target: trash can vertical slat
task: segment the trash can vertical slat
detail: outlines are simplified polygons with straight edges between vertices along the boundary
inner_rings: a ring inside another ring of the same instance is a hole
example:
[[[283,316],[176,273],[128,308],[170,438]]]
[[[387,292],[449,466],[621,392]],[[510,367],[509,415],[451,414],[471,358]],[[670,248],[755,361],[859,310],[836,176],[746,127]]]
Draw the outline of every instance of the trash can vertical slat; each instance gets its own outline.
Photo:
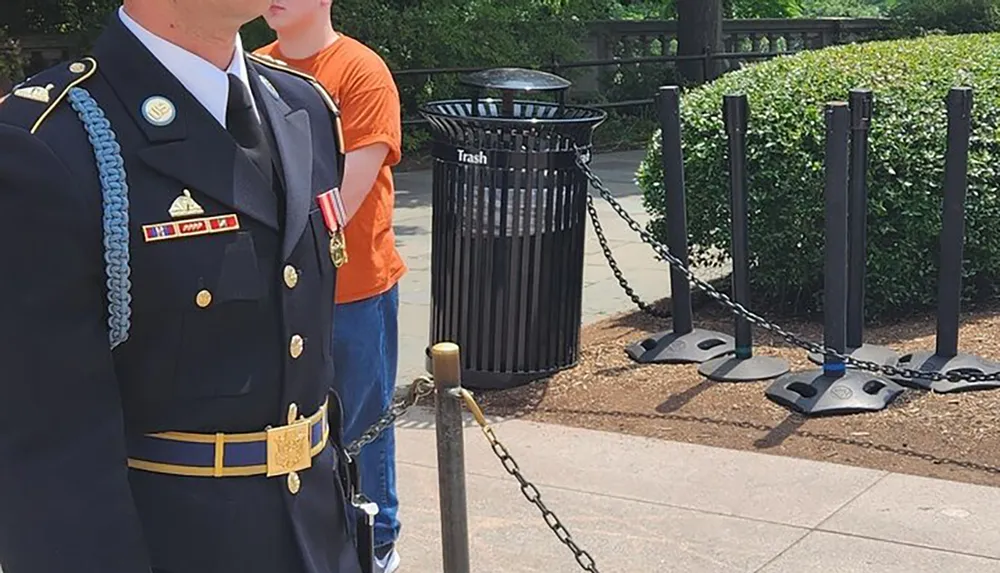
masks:
[[[532,171],[530,192],[532,196],[534,217],[531,222],[532,264],[530,271],[530,281],[532,285],[529,320],[532,326],[529,332],[530,338],[528,368],[532,371],[540,370],[541,361],[539,344],[540,332],[542,328],[540,313],[540,289],[544,280],[541,275],[542,257],[541,248],[543,244],[539,227],[544,215],[543,211],[544,205],[543,199],[538,192],[538,188],[541,184],[538,171]]]
[[[519,174],[519,180],[516,192],[520,195],[522,203],[521,215],[522,219],[521,235],[517,239],[518,246],[522,254],[522,258],[519,270],[520,303],[515,311],[520,329],[518,351],[519,355],[515,367],[530,364],[532,353],[532,342],[530,334],[533,328],[531,321],[531,307],[534,303],[533,290],[534,282],[533,273],[534,263],[536,256],[530,237],[532,232],[535,204],[533,195],[530,191],[533,181],[532,173],[522,169]]]
[[[569,297],[559,296],[570,287],[567,279],[571,269],[567,263],[571,254],[572,245],[570,241],[566,244],[561,244],[557,249],[557,269],[556,274],[559,278],[554,300],[555,304],[551,319],[556,328],[553,339],[553,343],[556,351],[553,360],[564,360],[566,353],[566,342],[567,318],[571,311],[567,303]],[[566,234],[568,227],[566,220],[568,216],[566,179],[564,171],[556,171],[554,188],[556,197],[556,206],[555,227],[558,233],[562,236]]]

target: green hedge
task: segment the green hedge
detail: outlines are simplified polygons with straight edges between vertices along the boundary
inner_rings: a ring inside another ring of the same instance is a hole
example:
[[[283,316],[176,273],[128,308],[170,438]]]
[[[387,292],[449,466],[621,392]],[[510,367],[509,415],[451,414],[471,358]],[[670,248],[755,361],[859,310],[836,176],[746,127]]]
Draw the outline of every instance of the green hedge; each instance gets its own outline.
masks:
[[[873,126],[871,133],[867,310],[869,318],[935,306],[947,118],[945,99],[951,87],[965,84],[974,88],[974,124],[966,213],[965,298],[992,296],[1000,270],[1000,196],[1000,75],[995,72],[1000,56],[1000,34],[925,38],[835,47],[778,59],[740,70],[684,95],[682,102],[690,241],[697,246],[692,259],[699,264],[721,262],[723,256],[710,254],[710,247],[728,252],[730,244],[728,173],[725,135],[721,109],[724,93],[747,93],[751,110],[748,137],[748,167],[750,179],[750,239],[752,288],[756,302],[785,304],[800,312],[822,309],[824,235],[824,102],[846,99],[851,88],[870,88],[876,93]],[[655,135],[638,173],[653,231],[665,241],[665,210],[661,182],[659,133]]]

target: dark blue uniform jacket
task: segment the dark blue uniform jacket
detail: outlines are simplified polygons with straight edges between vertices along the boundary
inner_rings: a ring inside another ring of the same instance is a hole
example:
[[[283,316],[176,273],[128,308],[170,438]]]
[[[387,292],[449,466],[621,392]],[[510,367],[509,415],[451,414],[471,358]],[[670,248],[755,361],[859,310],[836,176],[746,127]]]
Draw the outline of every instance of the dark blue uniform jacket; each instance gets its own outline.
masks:
[[[330,237],[315,196],[340,185],[342,158],[335,108],[308,79],[248,57],[256,104],[272,125],[283,195],[268,187],[228,133],[114,17],[90,57],[66,63],[35,76],[20,87],[47,90],[49,100],[11,95],[0,105],[0,401],[0,565],[6,573],[357,573],[359,569],[351,535],[340,455],[339,401],[329,390],[333,376],[330,343],[336,271],[328,251]],[[292,484],[286,475],[231,477],[176,476],[129,467],[135,437],[162,432],[247,433],[285,424],[292,403],[307,417],[330,399],[331,440]],[[127,176],[131,314],[128,340],[113,348],[109,342],[109,306],[101,187],[94,148],[66,94],[71,87],[85,88],[99,104],[116,136]],[[144,226],[176,222],[170,207],[187,194],[207,217],[235,214],[239,229],[152,241]],[[153,95],[167,99],[175,107],[172,122],[158,127],[144,115],[144,102]]]

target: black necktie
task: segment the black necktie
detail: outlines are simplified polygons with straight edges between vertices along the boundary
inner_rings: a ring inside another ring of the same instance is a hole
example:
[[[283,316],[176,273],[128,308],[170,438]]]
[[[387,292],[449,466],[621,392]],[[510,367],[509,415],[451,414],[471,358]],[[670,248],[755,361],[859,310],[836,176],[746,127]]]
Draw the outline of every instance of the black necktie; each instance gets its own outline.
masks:
[[[226,121],[227,129],[234,139],[260,171],[270,187],[272,183],[273,167],[271,154],[261,122],[256,115],[248,86],[233,74],[227,74],[229,82],[229,92],[226,114]]]
[[[227,74],[229,82],[228,101],[226,116],[227,129],[239,145],[245,149],[256,149],[264,140],[262,127],[255,113],[250,93],[246,85],[236,76],[232,74]]]

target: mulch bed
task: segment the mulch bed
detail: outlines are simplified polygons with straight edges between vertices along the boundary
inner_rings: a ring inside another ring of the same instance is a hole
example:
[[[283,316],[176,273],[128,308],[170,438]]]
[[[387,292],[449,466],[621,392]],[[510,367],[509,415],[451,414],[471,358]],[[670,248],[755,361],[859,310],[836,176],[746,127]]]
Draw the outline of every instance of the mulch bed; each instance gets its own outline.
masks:
[[[625,347],[653,333],[670,329],[669,322],[635,312],[586,326],[582,336],[582,353],[579,365],[552,378],[510,390],[476,393],[488,414],[693,443],[809,459],[1000,487],[1000,390],[945,394],[908,389],[882,412],[805,418],[768,400],[764,393],[770,382],[733,384],[709,382],[697,372],[697,365],[640,365],[626,356]],[[866,329],[866,342],[890,346],[900,352],[935,349],[935,316],[925,315]],[[1000,361],[1000,306],[990,306],[963,313],[960,340],[961,351]],[[807,360],[807,353],[762,330],[754,328],[755,354],[781,356],[790,362],[793,371],[818,368]],[[719,305],[711,304],[695,311],[696,326],[732,334],[734,321]],[[780,320],[782,327],[819,343],[822,339],[822,324],[800,320]]]

